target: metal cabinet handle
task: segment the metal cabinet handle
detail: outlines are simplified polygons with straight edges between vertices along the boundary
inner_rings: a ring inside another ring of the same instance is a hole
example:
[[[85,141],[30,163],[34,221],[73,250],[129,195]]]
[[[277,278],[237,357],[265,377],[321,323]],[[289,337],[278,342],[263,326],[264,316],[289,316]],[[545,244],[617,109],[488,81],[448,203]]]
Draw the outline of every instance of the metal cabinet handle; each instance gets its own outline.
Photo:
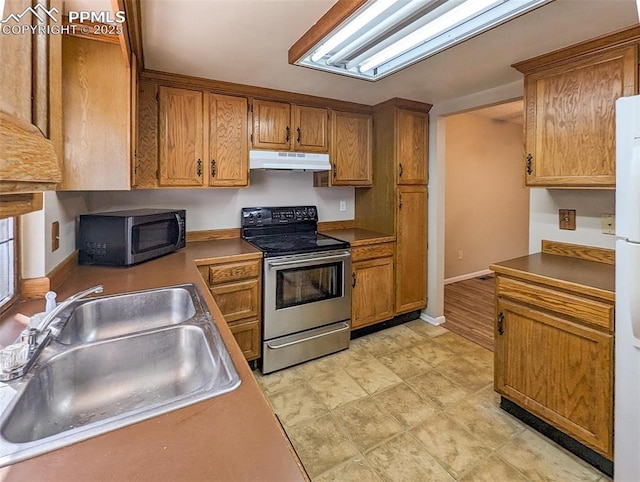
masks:
[[[296,141],[299,145],[301,141],[301,128],[299,127],[296,129],[297,133],[297,137]]]
[[[498,315],[497,320],[497,330],[499,335],[503,335],[504,333],[504,320],[505,316],[501,311]]]
[[[403,204],[402,196],[400,193],[399,198],[399,208],[401,211]]]
[[[528,175],[531,175],[533,172],[533,168],[532,164],[533,156],[529,153],[527,157],[526,158],[526,170]]]
[[[287,126],[286,129],[286,136],[285,141],[288,143],[290,141],[291,137],[291,130],[289,126]]]
[[[216,177],[217,171],[216,161],[217,160],[213,159],[211,161],[211,177],[214,178]]]
[[[354,288],[356,287],[357,277],[356,279],[356,274],[354,271],[352,274],[352,288]]]
[[[402,163],[399,163],[399,177],[402,177],[403,173],[403,167]]]
[[[333,163],[333,178],[335,179],[337,175],[337,170],[336,165],[337,164]]]
[[[199,159],[197,161],[197,176],[200,177],[202,176],[202,161],[203,160]]]

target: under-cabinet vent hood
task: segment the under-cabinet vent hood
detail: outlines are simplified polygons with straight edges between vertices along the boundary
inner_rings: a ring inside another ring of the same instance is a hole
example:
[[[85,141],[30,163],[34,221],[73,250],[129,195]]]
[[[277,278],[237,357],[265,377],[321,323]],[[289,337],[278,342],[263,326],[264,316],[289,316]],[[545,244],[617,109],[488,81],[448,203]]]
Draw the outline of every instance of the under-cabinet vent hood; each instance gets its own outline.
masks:
[[[328,154],[293,152],[286,152],[259,150],[250,150],[250,169],[287,170],[326,171],[331,169]]]

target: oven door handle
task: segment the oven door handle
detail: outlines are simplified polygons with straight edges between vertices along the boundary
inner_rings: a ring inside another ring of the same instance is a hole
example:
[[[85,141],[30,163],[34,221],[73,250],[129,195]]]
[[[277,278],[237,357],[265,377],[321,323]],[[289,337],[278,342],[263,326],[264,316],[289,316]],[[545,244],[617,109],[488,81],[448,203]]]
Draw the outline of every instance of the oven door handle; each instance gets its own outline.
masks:
[[[343,326],[337,329],[327,332],[321,333],[302,339],[284,343],[275,345],[271,342],[267,342],[266,346],[271,349],[279,349],[287,347],[319,338],[329,335],[341,332],[349,329],[349,324],[343,321]]]
[[[351,254],[349,253],[339,255],[322,257],[314,257],[308,258],[289,261],[277,262],[273,262],[267,261],[267,265],[271,268],[281,267],[286,266],[293,266],[302,264],[315,263],[323,261],[333,261],[350,258]]]

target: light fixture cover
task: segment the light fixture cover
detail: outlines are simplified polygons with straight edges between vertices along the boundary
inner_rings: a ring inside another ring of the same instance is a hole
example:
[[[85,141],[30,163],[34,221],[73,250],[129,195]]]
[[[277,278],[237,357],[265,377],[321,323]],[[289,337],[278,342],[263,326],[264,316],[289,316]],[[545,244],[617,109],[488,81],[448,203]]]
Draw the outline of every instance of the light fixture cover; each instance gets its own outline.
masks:
[[[346,6],[348,0],[339,0],[289,51],[289,63],[368,80],[375,81],[457,44],[554,0],[411,0],[372,0],[356,2],[355,8]]]

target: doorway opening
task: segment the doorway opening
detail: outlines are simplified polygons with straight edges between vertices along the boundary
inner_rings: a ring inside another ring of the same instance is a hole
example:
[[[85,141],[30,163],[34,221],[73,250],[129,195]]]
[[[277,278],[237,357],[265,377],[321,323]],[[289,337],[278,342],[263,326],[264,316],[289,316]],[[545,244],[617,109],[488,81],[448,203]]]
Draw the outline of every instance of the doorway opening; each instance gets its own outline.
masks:
[[[524,186],[522,162],[523,128],[523,100],[517,100],[445,117],[445,263],[444,313],[446,321],[443,327],[493,351],[494,339],[494,277],[489,268],[489,264],[529,254],[529,191]]]

